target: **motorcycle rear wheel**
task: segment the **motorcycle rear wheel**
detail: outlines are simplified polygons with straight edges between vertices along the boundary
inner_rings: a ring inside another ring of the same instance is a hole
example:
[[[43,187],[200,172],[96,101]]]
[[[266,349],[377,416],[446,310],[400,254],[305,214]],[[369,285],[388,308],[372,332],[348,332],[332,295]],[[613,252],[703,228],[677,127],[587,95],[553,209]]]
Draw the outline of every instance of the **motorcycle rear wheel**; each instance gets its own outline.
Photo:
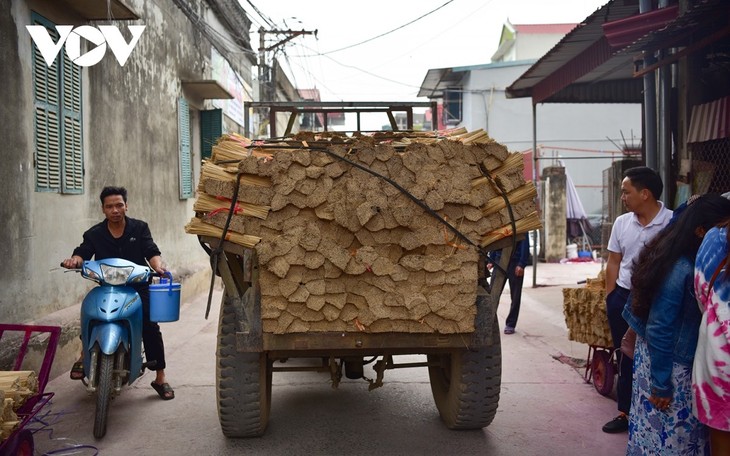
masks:
[[[109,407],[112,398],[113,384],[114,360],[114,355],[108,355],[103,353],[99,353],[98,381],[96,391],[96,406],[94,424],[94,437],[98,439],[103,438],[106,432]]]

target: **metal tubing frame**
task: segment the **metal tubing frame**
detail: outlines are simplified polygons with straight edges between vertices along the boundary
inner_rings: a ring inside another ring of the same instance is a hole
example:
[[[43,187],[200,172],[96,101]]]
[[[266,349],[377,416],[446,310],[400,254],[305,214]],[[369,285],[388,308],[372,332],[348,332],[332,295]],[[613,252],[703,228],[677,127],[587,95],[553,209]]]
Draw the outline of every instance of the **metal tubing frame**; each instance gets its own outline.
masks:
[[[406,112],[407,127],[410,131],[413,127],[413,107],[426,107],[431,109],[432,115],[432,131],[438,127],[438,111],[436,102],[328,102],[306,101],[288,102],[251,102],[247,104],[249,108],[269,108],[269,121],[270,137],[277,137],[276,116],[278,112],[289,112],[290,114],[285,136],[291,134],[296,116],[300,113],[323,113],[325,117],[324,131],[328,131],[328,113],[351,112],[357,113],[358,125],[358,131],[360,131],[360,114],[366,112],[383,112],[387,114],[391,127],[394,131],[398,130],[393,112]],[[250,136],[249,125],[250,118],[248,109],[244,113],[244,129],[246,136]]]

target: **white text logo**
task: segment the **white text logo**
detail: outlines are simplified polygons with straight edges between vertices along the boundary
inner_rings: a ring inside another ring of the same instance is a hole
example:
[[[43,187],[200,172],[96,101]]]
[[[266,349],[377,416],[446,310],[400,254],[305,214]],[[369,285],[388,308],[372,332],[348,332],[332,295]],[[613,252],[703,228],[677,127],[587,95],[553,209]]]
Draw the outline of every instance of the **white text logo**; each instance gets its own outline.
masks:
[[[40,51],[46,63],[50,68],[64,44],[66,53],[70,60],[79,66],[88,67],[97,63],[105,56],[107,44],[112,51],[120,65],[123,66],[137,43],[145,27],[141,25],[133,25],[128,27],[133,37],[128,44],[116,26],[102,26],[96,27],[85,25],[74,28],[68,25],[55,26],[59,36],[58,42],[54,43],[46,27],[40,25],[26,26],[26,27],[37,47]],[[81,37],[97,46],[81,55]]]

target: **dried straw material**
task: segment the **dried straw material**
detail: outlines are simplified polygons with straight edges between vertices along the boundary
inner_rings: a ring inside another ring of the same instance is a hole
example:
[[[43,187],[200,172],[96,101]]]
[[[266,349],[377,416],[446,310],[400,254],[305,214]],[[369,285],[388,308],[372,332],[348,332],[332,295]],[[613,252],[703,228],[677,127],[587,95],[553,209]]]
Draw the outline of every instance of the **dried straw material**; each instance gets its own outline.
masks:
[[[512,154],[481,130],[470,132],[463,128],[438,132],[388,132],[352,137],[336,132],[301,132],[291,138],[253,143],[246,151],[237,151],[241,142],[219,139],[214,158],[239,156],[238,162],[204,163],[198,201],[194,207],[199,216],[185,228],[189,233],[220,237],[222,228],[228,224],[228,240],[257,251],[263,332],[277,334],[326,331],[348,331],[456,334],[473,332],[480,247],[488,249],[490,244],[512,234],[511,216],[516,220],[518,234],[539,226],[534,199],[534,187],[523,179],[521,153]],[[230,200],[220,201],[214,197],[232,198],[236,193],[243,212],[229,216]],[[489,172],[497,185],[474,184],[484,168]],[[500,195],[503,190],[511,202],[509,211]]]
[[[516,234],[523,234],[529,231],[539,229],[541,228],[541,222],[536,211],[529,214],[527,217],[516,220]],[[493,231],[482,237],[481,246],[485,247],[501,239],[512,236],[513,232],[512,224],[511,223]]]
[[[569,331],[569,339],[575,341],[601,347],[612,347],[612,340],[605,307],[605,274],[603,270],[595,279],[588,278],[585,288],[563,288],[563,307],[566,324]]]
[[[455,137],[461,135],[467,134],[468,130],[464,127],[460,127],[453,129],[445,130],[442,132],[438,132],[442,134],[441,135],[441,136],[450,137]]]
[[[206,179],[211,179],[224,182],[235,182],[238,174],[238,166],[221,166],[214,164],[210,161],[203,162],[201,173],[201,182]],[[240,184],[259,187],[271,187],[271,182],[269,178],[250,174],[242,174],[240,177]]]
[[[525,184],[508,193],[507,196],[508,201],[513,205],[519,202],[534,198],[537,196],[536,189],[532,183],[525,183]],[[501,196],[497,196],[487,201],[487,204],[482,207],[482,214],[486,217],[505,208],[506,206],[505,198]]]
[[[224,197],[215,197],[202,192],[194,204],[193,210],[208,215],[220,212],[226,212],[230,210],[231,204],[231,200]],[[254,217],[265,220],[270,210],[270,206],[262,206],[238,202],[234,208],[234,214]]]
[[[35,371],[0,371],[0,405],[2,409],[0,416],[0,423],[10,423],[18,419],[14,412],[18,410],[27,400],[30,397],[37,393],[38,389],[38,379]]]
[[[488,140],[489,138],[486,132],[482,129],[478,129],[468,133],[458,136],[458,140],[463,144],[470,144],[482,141]]]
[[[197,218],[193,218],[185,227],[186,233],[190,234],[220,238],[223,232],[221,228],[207,223]],[[226,234],[225,240],[229,241],[248,248],[252,248],[261,241],[261,237],[247,235],[229,231]]]
[[[490,171],[490,175],[495,178],[508,174],[515,171],[522,171],[524,168],[523,154],[516,152],[508,155],[507,159],[498,167]],[[482,176],[472,180],[472,186],[476,187],[489,184],[489,178]]]

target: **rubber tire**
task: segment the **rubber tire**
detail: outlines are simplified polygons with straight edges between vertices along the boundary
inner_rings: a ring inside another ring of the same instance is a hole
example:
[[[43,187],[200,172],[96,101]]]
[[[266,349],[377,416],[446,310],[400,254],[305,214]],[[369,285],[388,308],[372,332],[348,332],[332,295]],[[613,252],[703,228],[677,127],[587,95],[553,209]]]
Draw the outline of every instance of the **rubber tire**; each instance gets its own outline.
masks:
[[[33,433],[29,430],[25,429],[19,431],[15,436],[11,436],[9,441],[1,442],[7,444],[4,448],[0,450],[0,456],[34,456],[34,442]]]
[[[115,356],[106,354],[99,352],[98,380],[96,391],[96,406],[94,422],[94,437],[100,439],[104,437],[106,433],[109,407],[112,398],[114,367],[114,360]]]
[[[613,389],[616,370],[615,366],[611,361],[611,355],[610,351],[601,349],[595,349],[591,363],[592,379],[594,387],[599,394],[606,396],[610,395]]]
[[[498,324],[495,317],[493,328],[492,344],[475,351],[463,349],[446,354],[428,356],[429,363],[441,362],[441,366],[429,366],[429,377],[433,397],[441,418],[447,428],[454,430],[480,429],[489,425],[495,417],[499,401],[501,382],[501,345]]]
[[[216,355],[216,387],[219,420],[223,434],[230,438],[262,437],[266,429],[270,413],[272,374],[272,364],[267,358],[265,353],[241,353],[236,350],[236,333],[237,329],[236,314],[231,303],[224,298],[221,307],[218,330],[218,339]],[[244,293],[242,306],[254,299],[259,299],[255,287],[251,287]]]

